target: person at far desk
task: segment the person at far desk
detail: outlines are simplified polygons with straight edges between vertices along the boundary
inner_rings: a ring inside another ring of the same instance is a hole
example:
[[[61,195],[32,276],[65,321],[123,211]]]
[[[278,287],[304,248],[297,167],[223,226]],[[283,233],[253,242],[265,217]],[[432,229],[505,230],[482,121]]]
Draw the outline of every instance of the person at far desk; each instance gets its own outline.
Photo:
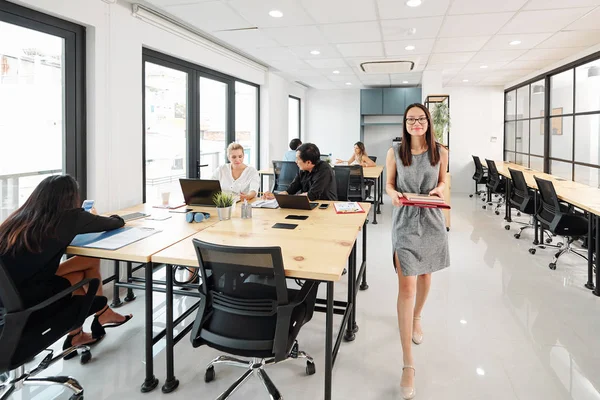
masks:
[[[96,215],[94,208],[89,212],[80,207],[79,187],[77,181],[68,175],[46,177],[35,189],[23,205],[8,217],[0,226],[0,256],[21,296],[25,307],[32,307],[89,277],[102,281],[100,270],[100,260],[77,256],[61,262],[67,248],[77,234],[108,231],[122,227],[126,224],[120,216],[105,217]],[[83,327],[78,327],[67,335],[62,349],[75,345],[93,344],[104,336],[106,328],[120,326],[131,319],[132,315],[124,316],[115,312],[106,305],[107,299],[102,294],[102,285],[99,286],[91,311],[96,313],[91,326],[91,334],[83,331]],[[87,289],[79,288],[73,295],[85,295]],[[69,359],[77,356],[75,352],[64,358]]]
[[[349,165],[361,165],[364,167],[373,167],[377,164],[369,158],[366,152],[365,147],[363,143],[359,141],[354,144],[354,153],[347,162],[348,166]],[[346,163],[346,161],[340,159],[336,159],[336,164]]]
[[[254,167],[244,164],[244,148],[238,143],[232,142],[227,148],[227,155],[230,162],[219,167],[213,172],[212,179],[219,180],[222,191],[229,191],[239,196],[241,201],[253,199],[257,195],[260,184],[260,180],[258,172]]]
[[[299,168],[299,173],[290,184],[287,191],[278,193],[284,195],[288,194],[292,195],[297,194],[308,196],[310,201],[323,200],[337,200],[337,192],[336,183],[332,167],[326,162],[320,159],[320,152],[317,146],[311,143],[304,143],[297,149],[296,156],[296,162]],[[267,199],[273,199],[274,195],[270,192],[265,192],[264,197]]]
[[[300,139],[296,138],[290,141],[289,146],[290,150],[289,150],[284,154],[283,161],[296,161],[296,152],[298,148],[302,143]]]

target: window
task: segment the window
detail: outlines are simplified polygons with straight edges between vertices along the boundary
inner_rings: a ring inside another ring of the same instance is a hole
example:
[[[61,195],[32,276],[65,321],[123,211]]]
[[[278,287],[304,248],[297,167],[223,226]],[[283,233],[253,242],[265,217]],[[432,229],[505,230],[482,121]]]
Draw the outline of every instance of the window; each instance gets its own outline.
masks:
[[[600,186],[600,52],[552,72],[538,80],[505,92],[505,159],[525,163],[525,155],[529,155],[529,166],[534,169],[543,170],[552,174],[596,187]],[[549,109],[545,109],[545,104],[549,104]],[[516,104],[511,103],[516,98]]]
[[[301,101],[299,97],[289,96],[288,101],[288,142],[295,138],[301,139]]]
[[[0,144],[0,222],[22,205],[40,181],[50,175],[68,173],[78,180],[83,198],[86,194],[85,157],[85,49],[85,28],[20,6],[0,1],[0,38],[12,38],[8,40],[0,40]]]
[[[187,177],[210,179],[215,169],[227,162],[226,149],[230,142],[236,141],[243,145],[245,152],[244,162],[255,167],[259,165],[258,136],[259,106],[259,86],[147,49],[143,49],[144,127],[143,141],[144,145],[144,202],[160,203],[164,193],[169,192],[170,203],[181,204],[183,198],[178,179]]]

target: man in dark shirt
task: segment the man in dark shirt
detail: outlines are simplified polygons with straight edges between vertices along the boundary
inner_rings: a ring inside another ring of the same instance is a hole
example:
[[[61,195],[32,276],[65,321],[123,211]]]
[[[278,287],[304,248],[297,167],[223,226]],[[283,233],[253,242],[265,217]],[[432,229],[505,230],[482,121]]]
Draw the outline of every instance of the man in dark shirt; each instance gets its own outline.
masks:
[[[300,170],[298,174],[289,186],[287,191],[279,193],[282,194],[299,194],[308,196],[310,201],[323,200],[337,200],[337,194],[336,183],[332,167],[326,162],[320,159],[320,152],[317,146],[311,143],[304,143],[297,149],[296,156],[296,162]]]

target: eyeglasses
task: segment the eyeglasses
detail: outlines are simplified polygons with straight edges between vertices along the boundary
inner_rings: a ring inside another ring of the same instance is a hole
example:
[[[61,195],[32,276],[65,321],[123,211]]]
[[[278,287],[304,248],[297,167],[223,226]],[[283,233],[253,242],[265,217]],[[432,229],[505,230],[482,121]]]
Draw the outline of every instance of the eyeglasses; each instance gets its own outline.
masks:
[[[409,125],[414,125],[417,121],[421,124],[419,125],[423,125],[428,122],[428,118],[424,116],[423,117],[419,117],[418,119],[410,117],[408,118],[406,118],[406,123]]]

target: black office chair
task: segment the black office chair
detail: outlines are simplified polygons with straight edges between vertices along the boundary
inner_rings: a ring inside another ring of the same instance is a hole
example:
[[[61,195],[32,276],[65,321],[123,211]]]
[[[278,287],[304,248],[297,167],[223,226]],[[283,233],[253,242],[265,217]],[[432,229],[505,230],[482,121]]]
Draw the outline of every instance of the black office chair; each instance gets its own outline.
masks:
[[[343,201],[354,201],[361,202],[366,200],[367,196],[366,194],[365,181],[363,174],[363,167],[360,165],[351,165],[345,166],[336,166],[334,170],[336,182],[338,200]]]
[[[551,181],[545,180],[534,176],[540,194],[541,204],[536,215],[543,228],[556,235],[565,237],[565,244],[560,243],[552,246],[560,249],[555,254],[552,261],[549,265],[550,269],[555,270],[558,258],[565,254],[570,253],[575,254],[584,259],[587,260],[586,256],[578,252],[572,247],[572,243],[576,240],[587,235],[588,231],[588,221],[584,216],[574,211],[573,207],[560,202],[553,185]],[[537,246],[543,248],[547,246]]]
[[[475,165],[475,172],[472,178],[475,183],[475,192],[468,197],[472,197],[475,195],[484,195],[481,200],[485,200],[486,190],[478,190],[478,185],[486,185],[488,181],[487,168],[483,166],[478,156],[472,155],[473,160]]]
[[[375,183],[375,179],[373,178],[365,178],[366,197],[364,198],[366,199],[371,197],[371,189],[374,187]],[[368,156],[372,161],[376,163],[377,161],[377,156]]]
[[[315,373],[315,364],[311,357],[298,349],[296,338],[302,326],[312,319],[319,282],[305,281],[301,290],[287,289],[282,256],[280,247],[260,247],[256,248],[225,246],[194,240],[202,283],[199,289],[201,301],[190,339],[194,347],[205,345],[232,355],[252,358],[248,361],[229,356],[219,356],[208,364],[205,374],[205,382],[211,382],[215,377],[214,365],[225,364],[246,369],[243,375],[219,396],[218,400],[228,399],[251,374],[256,374],[274,400],[283,398],[262,367],[291,359],[301,358],[307,360],[306,369],[307,376]]]
[[[530,221],[526,223],[512,220],[512,222],[523,225],[519,230],[519,232],[514,234],[515,239],[519,239],[523,231],[527,229],[534,229],[535,199],[536,194],[534,190],[530,189],[527,185],[525,177],[522,171],[509,168],[512,182],[511,196],[509,200],[509,205],[519,211],[518,215],[519,217],[521,212],[530,216]],[[545,243],[551,243],[553,239],[548,231],[544,230],[543,231],[548,237]],[[510,225],[506,224],[505,229],[510,231]]]
[[[25,308],[20,295],[1,260],[0,262],[0,374],[10,377],[0,384],[0,400],[7,400],[16,389],[23,385],[43,386],[52,385],[61,385],[73,391],[70,400],[83,400],[83,388],[76,379],[68,376],[36,377],[36,375],[56,362],[75,352],[80,352],[80,363],[87,363],[92,357],[88,346],[73,346],[54,356],[49,347],[69,332],[82,325],[87,317],[105,307],[107,301],[105,297],[95,297],[100,281],[97,279],[86,279],[79,283],[32,307]],[[49,352],[32,371],[25,371],[24,365],[44,350]],[[87,294],[83,296],[72,296],[73,292],[88,284]]]
[[[495,211],[496,216],[500,214],[499,210],[505,202],[506,181],[502,179],[493,160],[485,159],[488,166],[488,181],[486,184],[487,189],[491,193],[499,196],[499,199],[495,202],[489,201],[488,205],[496,204]],[[486,209],[485,205],[481,208]]]
[[[286,191],[289,186],[294,179],[297,175],[299,171],[298,165],[292,161],[273,161],[274,179],[274,183],[273,187],[272,192],[275,193]]]

